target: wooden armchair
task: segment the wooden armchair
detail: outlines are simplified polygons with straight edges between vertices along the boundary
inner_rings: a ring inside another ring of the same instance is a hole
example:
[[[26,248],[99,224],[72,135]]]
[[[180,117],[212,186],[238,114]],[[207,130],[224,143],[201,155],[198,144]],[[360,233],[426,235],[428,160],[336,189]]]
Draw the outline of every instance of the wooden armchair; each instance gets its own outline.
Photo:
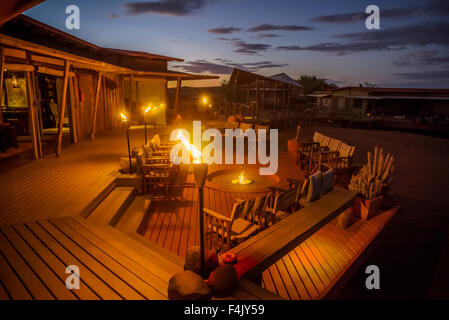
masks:
[[[306,179],[302,184],[300,181],[293,179],[287,179],[289,183],[288,188],[286,189],[274,187],[269,188],[272,192],[268,200],[267,205],[265,209],[268,215],[267,220],[267,224],[269,225],[273,224],[282,219],[286,217],[291,213],[299,209],[300,207],[300,202],[304,194],[307,190],[308,180]]]
[[[148,193],[162,195],[167,199],[169,195],[169,189],[171,185],[172,185],[176,175],[176,170],[174,165],[165,159],[154,157],[146,158],[142,151],[142,153],[139,153],[137,157],[138,163],[142,171],[142,189],[144,193]]]
[[[205,222],[205,233],[206,243],[209,248],[214,248],[225,252],[240,242],[248,238],[253,234],[263,228],[266,220],[264,216],[267,196],[244,200],[238,200],[234,203],[231,215],[227,217],[207,208],[204,208]]]

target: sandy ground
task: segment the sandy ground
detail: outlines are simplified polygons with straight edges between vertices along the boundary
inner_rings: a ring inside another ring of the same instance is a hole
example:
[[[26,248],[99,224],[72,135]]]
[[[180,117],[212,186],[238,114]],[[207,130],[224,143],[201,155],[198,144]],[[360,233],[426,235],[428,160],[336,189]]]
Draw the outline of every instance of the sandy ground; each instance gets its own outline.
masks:
[[[302,130],[301,138],[310,139],[316,130],[356,146],[355,163],[360,165],[366,162],[366,152],[378,144],[396,157],[395,169],[390,187],[390,195],[401,202],[402,207],[362,257],[363,263],[358,267],[352,280],[343,289],[337,297],[350,299],[395,298],[403,299],[414,298],[449,298],[449,283],[447,274],[449,270],[449,187],[449,140],[393,131],[374,131],[327,127],[307,127]],[[370,290],[365,289],[365,267],[370,264],[379,265],[381,276],[381,290]],[[287,130],[280,133],[280,149],[286,150],[286,140],[295,136],[295,130]]]

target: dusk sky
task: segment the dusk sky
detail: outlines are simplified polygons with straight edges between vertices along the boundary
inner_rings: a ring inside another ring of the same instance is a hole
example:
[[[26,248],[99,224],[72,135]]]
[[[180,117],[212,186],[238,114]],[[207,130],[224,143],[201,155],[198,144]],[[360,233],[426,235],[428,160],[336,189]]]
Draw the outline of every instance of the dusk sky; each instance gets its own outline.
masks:
[[[340,86],[357,85],[366,81],[380,86],[442,88],[449,88],[449,1],[442,0],[374,1],[351,1],[235,0],[164,0],[137,2],[116,0],[100,1],[48,0],[25,13],[31,17],[100,46],[142,51],[182,58],[185,62],[171,62],[168,68],[179,71],[220,75],[220,80],[202,82],[201,85],[218,85],[224,79],[228,79],[234,66],[266,75],[284,72],[296,79],[302,74],[313,75],[330,80]],[[79,5],[81,15],[81,30],[66,30],[65,25],[65,7],[71,4]],[[380,8],[380,30],[366,30],[364,9],[373,3]]]

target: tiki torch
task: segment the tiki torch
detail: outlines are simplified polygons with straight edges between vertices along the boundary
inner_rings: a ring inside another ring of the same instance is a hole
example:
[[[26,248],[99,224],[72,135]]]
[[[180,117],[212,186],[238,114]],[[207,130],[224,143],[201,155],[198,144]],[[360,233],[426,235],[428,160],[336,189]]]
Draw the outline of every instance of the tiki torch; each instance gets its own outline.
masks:
[[[131,154],[130,147],[129,130],[129,121],[126,116],[122,113],[121,112],[121,116],[126,125],[127,141],[128,152],[129,160],[130,176],[132,173],[132,165]]]

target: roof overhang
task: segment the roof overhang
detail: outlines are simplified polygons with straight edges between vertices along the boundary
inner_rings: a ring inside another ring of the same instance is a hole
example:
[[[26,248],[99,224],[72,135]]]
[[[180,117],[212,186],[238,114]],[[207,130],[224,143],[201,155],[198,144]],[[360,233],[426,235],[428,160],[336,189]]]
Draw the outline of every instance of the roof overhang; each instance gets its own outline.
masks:
[[[440,96],[431,97],[427,96],[358,96],[352,95],[350,96],[345,96],[345,98],[359,99],[370,100],[384,100],[388,99],[405,100],[449,100],[449,96],[444,97]]]

